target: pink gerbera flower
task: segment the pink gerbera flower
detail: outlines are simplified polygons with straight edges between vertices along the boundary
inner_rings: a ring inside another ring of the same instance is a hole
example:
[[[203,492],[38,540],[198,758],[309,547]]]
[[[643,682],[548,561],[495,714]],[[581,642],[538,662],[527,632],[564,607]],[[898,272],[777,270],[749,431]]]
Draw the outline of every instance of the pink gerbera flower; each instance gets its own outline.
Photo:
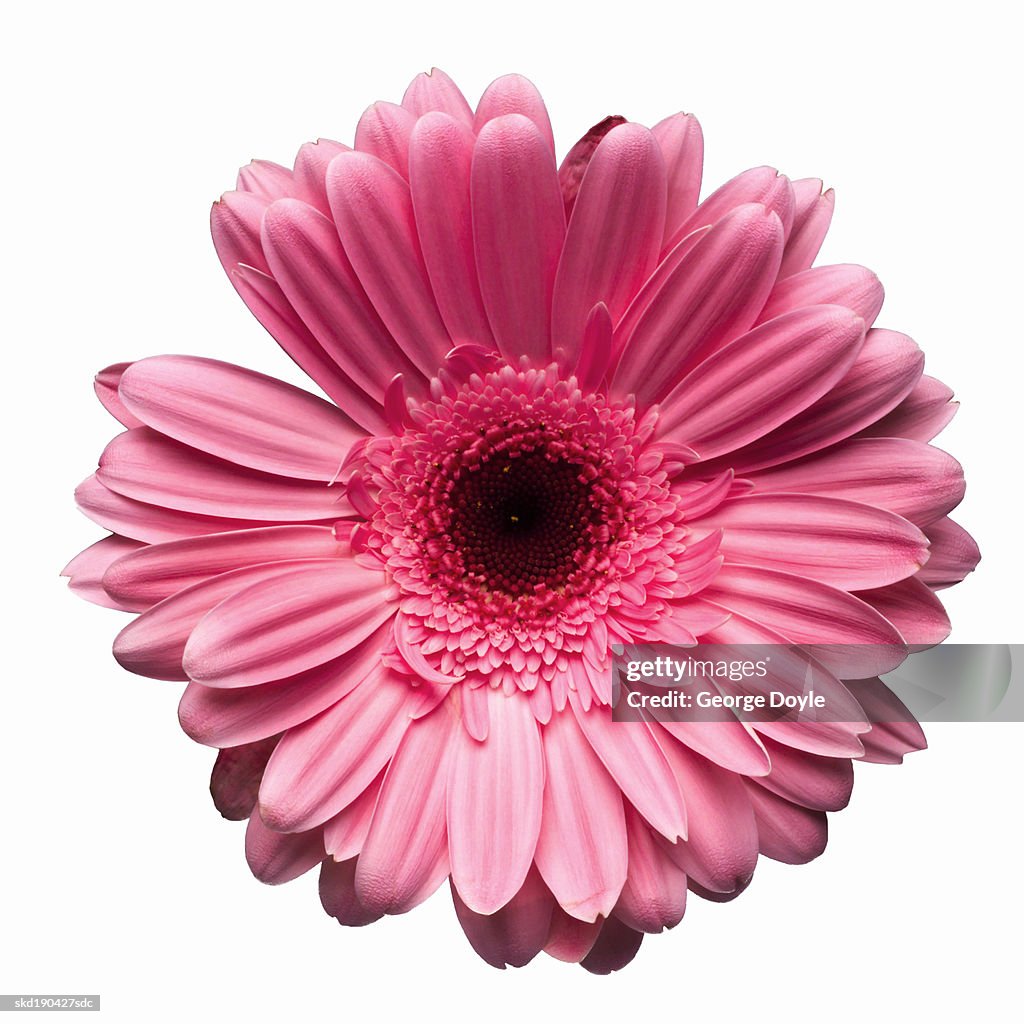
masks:
[[[893,668],[911,647],[939,643],[950,628],[935,591],[962,580],[979,558],[973,540],[947,516],[964,494],[960,465],[930,442],[954,414],[950,390],[923,373],[923,355],[907,336],[874,326],[883,290],[869,270],[848,264],[811,268],[832,216],[833,192],[762,166],[736,176],[699,204],[703,137],[693,116],[677,113],[650,129],[610,117],[592,129],[557,167],[549,118],[534,86],[517,75],[496,80],[473,111],[451,80],[437,70],[415,78],[400,104],[374,103],[360,119],[353,148],[327,139],[302,146],[292,169],[256,160],[212,209],[213,240],[230,279],[256,317],[331,401],[238,366],[194,356],[160,356],[108,368],[96,378],[99,399],[124,425],[76,496],[83,511],[112,534],[78,556],[65,571],[82,597],[139,614],[115,640],[117,661],[140,675],[187,682],[179,717],[190,737],[220,749],[210,788],[225,817],[249,820],[245,852],[257,878],[282,883],[318,865],[323,906],[344,925],[411,910],[448,880],[461,925],[480,956],[497,966],[525,964],[541,950],[601,974],[628,963],[645,935],[679,923],[688,891],[725,901],[748,885],[759,854],[796,864],[818,856],[826,843],[826,814],[849,799],[853,759],[896,763],[924,737],[877,678],[834,684],[847,722],[757,728],[740,723],[612,723],[609,648],[614,642],[816,642],[875,645],[875,672]]]

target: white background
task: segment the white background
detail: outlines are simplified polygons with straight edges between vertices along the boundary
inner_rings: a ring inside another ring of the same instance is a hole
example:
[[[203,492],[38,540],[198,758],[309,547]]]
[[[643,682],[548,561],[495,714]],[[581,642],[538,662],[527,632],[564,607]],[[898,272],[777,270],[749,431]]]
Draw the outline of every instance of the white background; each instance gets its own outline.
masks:
[[[851,808],[834,817],[827,854],[803,869],[762,861],[751,889],[729,906],[693,901],[678,930],[647,939],[636,963],[604,979],[542,957],[523,971],[494,972],[463,941],[445,890],[416,912],[358,931],[342,930],[319,909],[314,873],[278,890],[259,885],[243,863],[241,825],[221,821],[205,794],[211,755],[177,730],[178,686],[129,676],[109,658],[109,643],[124,617],[73,599],[56,575],[71,556],[101,534],[74,510],[71,493],[117,428],[91,397],[91,374],[113,361],[172,351],[226,358],[300,383],[297,371],[246,312],[223,276],[207,236],[208,207],[253,155],[289,163],[300,143],[322,135],[350,142],[357,116],[371,99],[399,99],[409,77],[435,63],[455,76],[472,103],[497,74],[518,70],[537,82],[549,105],[561,154],[589,125],[612,112],[649,124],[682,107],[700,117],[707,141],[706,185],[766,161],[796,176],[819,175],[838,191],[837,212],[822,260],[862,262],[878,271],[889,294],[879,323],[911,333],[928,352],[928,370],[953,385],[964,407],[941,443],[965,463],[970,488],[958,516],[982,543],[983,566],[947,599],[960,642],[1019,641],[1021,377],[1019,26],[1002,21],[1009,4],[789,3],[436,3],[411,4],[33,4],[5,10],[2,258],[3,263],[5,628],[0,755],[0,992],[99,992],[109,1021],[446,1018],[457,1021],[541,1019],[629,1020],[653,1013],[677,1020],[1009,1019],[1019,971],[1021,807],[1018,777],[1024,725],[932,727],[931,749],[898,768],[862,765]]]

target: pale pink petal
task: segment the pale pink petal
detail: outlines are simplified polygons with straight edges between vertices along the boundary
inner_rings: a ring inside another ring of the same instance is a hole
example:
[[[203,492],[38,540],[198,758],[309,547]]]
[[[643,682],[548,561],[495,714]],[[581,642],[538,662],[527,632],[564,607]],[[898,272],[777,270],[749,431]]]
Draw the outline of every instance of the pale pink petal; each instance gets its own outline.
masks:
[[[330,216],[330,209],[327,197],[325,183],[327,168],[331,160],[340,153],[349,151],[350,147],[330,139],[321,138],[314,142],[306,143],[300,147],[294,163],[293,176],[294,196],[319,210],[322,214]]]
[[[485,124],[495,118],[511,114],[521,114],[529,118],[538,128],[554,154],[555,146],[549,116],[541,95],[532,82],[519,74],[510,74],[498,78],[486,88],[477,106],[474,124],[474,132],[479,133]]]
[[[832,304],[845,306],[863,319],[868,326],[872,324],[880,311],[884,298],[884,291],[877,277],[867,268],[852,264],[842,264],[818,267],[798,273],[779,281],[766,301],[758,322],[765,322],[787,312],[813,305]]]
[[[300,565],[292,564],[290,570],[251,585],[227,598],[200,622],[189,639],[183,663],[190,678],[210,686],[249,686],[282,678],[320,665],[353,649],[393,615],[396,607],[385,599],[385,574],[368,569],[349,559],[311,559]]]
[[[506,905],[494,913],[487,915],[475,913],[465,905],[453,883],[450,889],[459,921],[474,950],[490,965],[503,970],[506,965],[521,967],[530,962],[544,947],[548,940],[552,915],[555,905],[553,898],[541,879],[535,867],[532,867],[523,885]]]
[[[685,872],[675,864],[655,839],[646,822],[632,806],[626,804],[626,818],[628,845],[628,868],[627,879],[615,909],[615,916],[635,930],[648,933],[657,933],[673,927],[682,920],[686,906],[687,878]]]
[[[723,454],[757,439],[811,405],[844,376],[855,359],[864,338],[864,322],[842,306],[819,306],[786,314],[738,338],[709,357],[680,382],[666,400],[658,427],[661,439],[688,445],[706,459]]]
[[[143,610],[138,607],[122,601],[116,594],[107,592],[101,582],[109,567],[126,556],[146,546],[138,541],[114,534],[94,543],[81,552],[61,570],[61,575],[69,578],[69,589],[83,599],[100,606],[122,610]],[[148,607],[151,601],[141,607]]]
[[[940,643],[948,637],[951,629],[951,623],[940,601],[926,583],[917,576],[880,588],[861,591],[856,595],[877,610],[899,630],[905,641],[913,649],[924,649]]]
[[[451,78],[444,71],[433,67],[429,72],[418,74],[407,87],[401,104],[414,115],[420,117],[434,111],[439,111],[463,123],[468,127],[473,126],[473,112],[462,93]]]
[[[613,321],[617,321],[656,264],[664,227],[666,200],[665,166],[657,142],[648,130],[636,124],[620,124],[601,140],[588,166],[573,210],[555,283],[551,329],[556,347],[564,350],[566,365],[576,365],[587,315],[598,301],[607,305]]]
[[[687,746],[722,768],[740,774],[753,776],[765,774],[769,769],[770,763],[761,741],[753,731],[738,720],[706,721],[692,720],[693,716],[687,713],[686,720],[672,721],[660,715],[658,719],[661,727]]]
[[[268,764],[260,790],[260,808],[265,822],[278,831],[301,831],[326,822],[363,793],[393,755],[410,724],[409,713],[417,695],[408,680],[379,666],[347,695],[322,714],[286,732]]]
[[[554,713],[543,733],[546,771],[542,824],[536,852],[536,863],[542,877],[563,909],[572,916],[588,922],[610,913],[624,885],[627,868],[627,845],[622,797],[618,786],[605,769],[579,727],[571,709]]]
[[[384,914],[367,908],[360,903],[355,886],[355,878],[357,867],[356,857],[339,863],[329,858],[323,860],[319,881],[319,891],[321,902],[328,915],[336,919],[342,925],[353,927],[361,927],[380,919]]]
[[[251,815],[256,805],[259,787],[267,762],[279,738],[276,734],[254,742],[225,748],[219,751],[211,774],[210,789],[214,804],[223,817],[229,820],[244,820]]]
[[[772,770],[768,775],[757,778],[753,782],[778,796],[813,810],[834,811],[844,808],[849,801],[853,785],[853,769],[851,759],[844,757],[826,757],[790,747],[766,737],[765,744],[772,762]]]
[[[348,860],[360,853],[365,843],[370,827],[384,775],[383,770],[371,784],[350,803],[324,825],[324,843],[327,853],[338,861]]]
[[[959,403],[952,401],[953,393],[946,385],[932,377],[924,375],[905,399],[888,414],[861,431],[861,437],[901,437],[927,443],[940,433],[954,417]]]
[[[928,524],[924,531],[931,541],[930,557],[918,578],[935,589],[943,589],[959,582],[975,569],[980,560],[980,553],[977,543],[960,525],[946,517]]]
[[[453,883],[467,907],[478,914],[491,914],[508,903],[524,883],[534,856],[540,827],[544,784],[544,762],[539,729],[527,699],[519,691],[508,697],[499,689],[484,685],[489,711],[489,729],[483,742],[475,739],[463,728],[457,729],[447,791],[447,820]]]
[[[652,133],[659,144],[666,167],[668,191],[664,236],[666,244],[697,208],[703,169],[704,141],[700,124],[692,114],[678,113],[662,120],[652,128]]]
[[[392,169],[369,154],[352,152],[338,155],[329,166],[326,185],[332,212],[346,253],[367,294],[387,328],[409,358],[429,378],[435,373],[452,344],[438,311],[420,251],[411,197],[407,183]]]
[[[448,332],[455,343],[470,343],[492,348],[493,340],[479,285],[474,248],[470,190],[471,171],[475,138],[465,125],[442,113],[431,113],[421,118],[414,128],[410,146],[410,187],[419,241],[435,299]]]
[[[416,115],[405,107],[384,101],[378,101],[366,109],[357,125],[354,142],[354,149],[374,156],[390,166],[404,178],[408,178],[409,144],[412,131],[417,119]]]
[[[292,170],[267,160],[254,160],[239,170],[236,185],[237,190],[253,194],[271,202],[279,198],[292,194],[293,184]]]
[[[408,911],[432,894],[450,873],[445,814],[445,797],[452,738],[461,731],[453,704],[446,702],[429,715],[410,726],[388,768],[374,812],[369,833],[357,865],[356,888],[361,903],[371,909],[394,914]]]
[[[819,251],[829,228],[834,210],[835,196],[832,188],[824,192],[822,180],[815,178],[793,180],[792,184],[795,202],[793,225],[788,238],[780,272],[780,279],[810,268]]]
[[[246,859],[254,876],[263,883],[273,885],[285,883],[299,877],[323,861],[325,857],[322,829],[318,828],[299,833],[281,833],[268,829],[257,812],[250,816],[246,831],[245,844]]]
[[[860,759],[869,762],[888,764],[900,764],[906,753],[925,749],[927,745],[923,730],[906,707],[878,677],[857,680],[849,680],[846,684],[860,704],[872,724],[871,730],[861,736],[865,751]]]
[[[580,961],[581,966],[592,974],[606,975],[622,969],[634,959],[643,941],[643,933],[635,930],[613,916],[604,923],[594,944],[587,956]]]
[[[122,362],[107,367],[97,373],[94,382],[94,389],[97,396],[103,406],[111,415],[125,426],[130,428],[142,425],[141,421],[130,413],[123,403],[118,393],[118,387],[123,374],[132,364],[128,362]]]
[[[513,114],[492,120],[483,127],[475,145],[472,169],[472,204],[475,251],[481,291],[488,318],[501,354],[511,363],[524,354],[537,366],[547,365],[551,354],[550,324],[552,293],[565,233],[564,214],[553,155],[535,124],[523,115]]]
[[[828,836],[827,815],[822,811],[812,810],[786,800],[749,781],[746,786],[754,812],[758,832],[760,853],[772,859],[789,864],[805,864],[824,852]]]
[[[123,432],[110,442],[101,457],[96,479],[105,486],[135,500],[202,515],[271,521],[302,521],[338,518],[353,514],[349,501],[322,482],[302,481],[265,473],[222,460],[172,440],[145,426]]]
[[[648,306],[625,346],[611,386],[620,395],[634,394],[643,406],[659,401],[702,359],[750,329],[775,280],[783,245],[782,225],[776,216],[751,203],[741,207],[711,228],[681,261]]]
[[[224,362],[191,356],[157,356],[134,362],[121,377],[119,392],[125,407],[142,422],[169,437],[237,464],[298,479],[330,481],[351,445],[365,435],[341,411],[324,400],[271,377]]]

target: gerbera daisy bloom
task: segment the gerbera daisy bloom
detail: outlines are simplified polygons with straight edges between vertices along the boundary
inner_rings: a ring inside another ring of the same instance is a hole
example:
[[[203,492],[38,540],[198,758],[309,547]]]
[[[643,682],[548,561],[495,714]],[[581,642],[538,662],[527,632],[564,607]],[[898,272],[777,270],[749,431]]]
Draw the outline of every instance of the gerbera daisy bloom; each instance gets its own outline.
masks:
[[[644,937],[681,921],[688,891],[722,902],[747,887],[760,854],[794,864],[816,857],[826,845],[826,813],[846,805],[854,760],[895,762],[924,743],[921,731],[877,677],[834,683],[842,723],[612,722],[611,644],[787,642],[872,645],[872,672],[886,673],[913,648],[942,641],[950,626],[935,591],[962,580],[979,558],[973,540],[947,516],[964,494],[960,465],[930,442],[955,412],[949,388],[923,373],[923,355],[908,336],[872,326],[883,302],[877,278],[859,265],[812,266],[833,214],[833,192],[762,166],[740,174],[699,202],[703,136],[693,115],[675,114],[650,129],[612,116],[592,128],[558,166],[546,108],[532,84],[515,74],[495,80],[474,110],[445,74],[416,76],[399,104],[373,103],[358,122],[353,147],[324,139],[301,146],[292,169],[256,160],[212,209],[213,240],[230,280],[252,312],[327,399],[253,371],[200,356],[156,356],[102,370],[95,385],[101,402],[124,426],[76,494],[83,512],[111,533],[67,566],[72,588],[93,601],[140,614],[117,635],[113,654],[131,672],[186,683],[179,718],[191,738],[219,749],[210,789],[225,817],[248,820],[245,854],[258,879],[279,884],[318,866],[324,909],[347,926],[410,910],[448,881],[458,918],[476,952],[494,966],[523,965],[541,951],[602,974],[629,963]]]

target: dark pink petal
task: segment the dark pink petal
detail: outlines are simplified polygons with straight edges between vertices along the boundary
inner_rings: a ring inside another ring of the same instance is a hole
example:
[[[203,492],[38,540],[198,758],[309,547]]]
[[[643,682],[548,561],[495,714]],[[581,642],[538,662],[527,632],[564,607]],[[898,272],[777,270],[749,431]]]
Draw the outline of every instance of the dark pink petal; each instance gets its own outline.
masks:
[[[540,829],[544,783],[544,761],[539,729],[527,699],[519,691],[507,697],[501,690],[486,685],[480,688],[488,705],[489,728],[483,741],[472,738],[465,728],[457,729],[447,791],[447,821],[453,883],[467,907],[477,914],[490,915],[505,905],[521,888],[532,863]]]
[[[826,757],[789,747],[766,737],[765,744],[772,761],[772,770],[768,775],[757,778],[753,782],[776,795],[810,809],[820,811],[835,811],[844,808],[849,801],[854,781],[852,762],[848,757]]]
[[[632,806],[626,804],[626,817],[628,844],[628,868],[627,879],[615,909],[615,916],[635,930],[650,933],[658,933],[679,923],[684,915],[687,889],[687,876],[666,853],[654,837],[646,822]]]
[[[283,560],[339,556],[349,554],[346,534],[321,526],[279,526],[252,530],[242,530],[145,546],[138,550],[126,550],[123,557],[108,568],[103,577],[103,585],[107,593],[124,607],[141,611],[187,587],[213,576],[250,565]]]
[[[268,274],[240,264],[231,274],[232,282],[255,317],[302,370],[323,389],[328,396],[366,430],[380,433],[388,428],[381,406],[371,399],[345,375],[312,334],[289,303],[277,282]]]
[[[492,120],[483,127],[475,145],[472,169],[472,209],[476,259],[483,302],[499,349],[510,363],[525,354],[536,367],[546,365],[551,355],[550,324],[552,293],[565,233],[565,223],[554,158],[538,128],[523,115],[513,114]]]
[[[136,361],[125,372],[118,387],[123,404],[143,423],[176,440],[240,465],[293,478],[330,481],[353,443],[366,435],[335,406],[309,393],[262,374],[216,360],[185,356],[159,356]]]
[[[269,761],[260,790],[260,808],[265,821],[277,831],[301,831],[326,822],[362,794],[391,759],[410,723],[409,714],[417,695],[407,679],[378,667],[346,696],[317,717],[287,731]]]
[[[407,183],[392,169],[369,154],[352,152],[339,155],[330,164],[326,185],[333,216],[346,253],[367,294],[387,328],[409,358],[429,378],[435,373],[452,344],[438,311],[420,251],[411,197]]]
[[[253,875],[260,881],[270,885],[282,884],[301,876],[324,860],[325,855],[322,829],[318,828],[299,833],[280,833],[268,829],[257,812],[250,816],[246,832],[245,845],[246,858]]]
[[[324,825],[324,839],[325,849],[335,860],[342,861],[347,860],[359,854],[365,844],[385,773],[383,770],[363,792]]]
[[[552,335],[555,348],[565,351],[565,365],[576,365],[587,316],[597,301],[606,303],[613,321],[617,321],[656,264],[664,227],[666,199],[665,167],[657,142],[648,130],[636,124],[624,124],[612,129],[600,142],[588,166],[572,214],[555,283],[552,319]]]
[[[752,203],[738,209],[711,228],[681,261],[643,313],[625,346],[611,386],[620,395],[634,394],[643,407],[661,400],[700,360],[750,329],[775,280],[783,245],[782,227],[777,217]]]
[[[724,184],[701,203],[691,215],[677,228],[664,245],[664,251],[669,251],[684,237],[700,227],[715,224],[739,206],[750,203],[756,203],[777,214],[787,235],[792,227],[795,203],[792,186],[788,178],[772,167],[762,166],[743,172]]]
[[[142,425],[140,421],[126,409],[118,393],[118,388],[123,372],[133,364],[129,362],[122,362],[110,366],[100,371],[94,379],[94,390],[102,405],[111,415],[125,426],[130,428]]]
[[[594,922],[599,915],[608,915],[616,903],[626,878],[627,864],[627,844],[622,797],[618,786],[603,766],[581,730],[572,711],[566,708],[554,714],[542,733],[547,767],[541,830],[536,851],[536,863],[542,877],[563,909],[569,914],[583,921]]]
[[[751,475],[757,491],[786,491],[826,495],[874,505],[900,515],[918,525],[925,525],[943,516],[956,506],[963,497],[965,485],[961,465],[945,452],[920,442],[899,438],[852,438],[818,454]]]
[[[958,409],[958,403],[952,401],[953,393],[946,385],[932,377],[924,375],[905,399],[888,414],[861,431],[861,437],[900,437],[927,443],[938,435],[952,419]]]
[[[553,153],[555,148],[549,116],[541,95],[532,82],[519,74],[510,74],[498,78],[487,87],[478,103],[475,116],[474,129],[477,134],[489,120],[509,114],[521,114],[529,118],[538,128]]]
[[[957,584],[975,569],[980,560],[980,551],[976,542],[960,525],[946,517],[928,524],[925,531],[931,543],[929,560],[917,577],[936,590]]]
[[[665,402],[658,428],[661,439],[688,445],[706,459],[729,452],[760,437],[809,406],[843,378],[856,357],[864,338],[864,322],[843,306],[818,306],[782,315],[731,342],[704,361],[676,386]]]
[[[287,573],[302,563],[280,562],[247,567],[223,574],[187,588],[155,605],[123,628],[114,641],[113,652],[116,659],[127,670],[154,678],[185,681],[188,677],[182,663],[186,643],[199,621],[220,602],[256,581]]]
[[[861,591],[856,595],[875,608],[899,630],[905,641],[913,649],[922,649],[936,645],[946,639],[951,629],[949,618],[939,600],[925,582],[916,576],[881,588]]]
[[[659,740],[681,791],[685,796],[688,813],[688,836],[674,844],[658,841],[677,866],[700,884],[713,891],[727,893],[743,887],[753,873],[757,858],[757,832],[750,804],[740,777],[711,763],[662,731]]]
[[[296,200],[282,200],[269,207],[263,220],[262,237],[267,260],[288,301],[328,355],[344,373],[377,406],[381,404],[388,384],[396,373],[402,373],[411,382],[422,382],[420,374],[389,334],[362,287],[340,243],[334,224],[313,208]],[[372,351],[378,358],[366,358]]]
[[[793,225],[788,238],[780,272],[780,278],[788,277],[810,267],[818,253],[829,228],[834,210],[835,197],[832,189],[822,192],[823,183],[819,178],[793,180],[792,185],[795,200]]]
[[[404,107],[384,101],[378,101],[366,109],[357,125],[354,142],[354,149],[374,156],[390,166],[404,178],[408,178],[409,143],[413,127],[417,119],[416,115]]]
[[[588,317],[578,362],[574,372],[580,387],[586,393],[596,391],[600,388],[610,363],[613,339],[613,327],[609,312],[604,303],[597,303]]]
[[[575,692],[570,691],[570,702],[581,731],[627,799],[651,826],[671,841],[687,833],[687,816],[685,803],[666,758],[647,724],[643,722],[614,722],[606,706],[594,705],[587,711],[583,711]]]
[[[294,197],[314,207],[324,214],[330,217],[330,207],[327,199],[325,183],[327,168],[331,160],[340,153],[349,151],[350,147],[332,140],[322,138],[314,142],[304,144],[299,150],[294,163],[293,177]]]
[[[614,128],[627,123],[626,119],[619,115],[609,115],[591,127],[571,148],[560,165],[558,173],[566,218],[571,216],[583,178],[597,148],[604,137]]]
[[[772,859],[789,864],[805,864],[824,852],[828,836],[827,815],[822,811],[815,811],[793,803],[766,790],[749,781],[745,786],[753,808],[758,831],[760,853]]]
[[[908,336],[882,329],[872,329],[866,333],[864,344],[846,375],[827,393],[805,410],[746,448],[723,457],[736,472],[746,474],[756,470],[791,461],[845,439],[883,416],[906,397],[920,378],[924,364],[924,354]]]
[[[395,607],[385,598],[385,574],[365,568],[351,559],[311,559],[298,566],[293,563],[289,571],[253,584],[225,599],[191,633],[183,663],[189,677],[208,686],[249,686],[280,679],[324,663],[353,649],[395,614]]]
[[[323,860],[319,881],[319,891],[321,902],[328,915],[336,919],[342,925],[353,927],[365,926],[381,918],[384,914],[368,909],[360,903],[355,886],[355,876],[357,868],[356,857],[339,863],[329,858]]]
[[[418,74],[407,87],[401,105],[418,118],[431,112],[438,111],[464,123],[471,128],[473,124],[473,112],[462,93],[451,78],[444,71],[433,67],[429,72]]]
[[[260,783],[268,760],[279,738],[276,734],[255,742],[225,748],[219,751],[211,774],[210,789],[214,804],[223,817],[229,820],[244,820],[251,815],[256,805]]]
[[[759,566],[802,575],[847,590],[865,590],[890,584],[914,574],[928,559],[928,543],[924,533],[900,516],[860,502],[808,494],[769,493],[752,495],[726,501],[706,517],[691,522],[695,540],[714,530],[723,530],[720,552],[730,561]]]
[[[345,697],[374,670],[391,638],[391,623],[385,623],[368,639],[344,655],[324,664],[284,679],[258,685],[231,689],[210,687],[192,681],[183,693],[178,710],[180,724],[186,733],[197,742],[221,746],[246,743],[290,729],[313,718]]]
[[[844,306],[859,315],[869,327],[880,312],[885,293],[877,277],[867,268],[851,264],[815,267],[778,282],[768,299],[759,318],[760,324],[790,311],[814,305],[831,304]]]
[[[607,975],[625,967],[635,958],[643,940],[643,933],[631,928],[615,917],[611,917],[604,924],[590,952],[580,962],[581,966],[589,972],[598,975]]]
[[[273,521],[300,521],[336,518],[352,514],[350,502],[323,482],[300,481],[239,466],[181,444],[147,427],[140,427],[121,433],[110,442],[101,456],[97,479],[105,486],[129,498],[200,515]]]
[[[267,160],[254,160],[239,170],[236,185],[237,190],[253,194],[271,202],[279,198],[292,194],[293,184],[292,170]]]
[[[906,753],[925,749],[927,745],[923,730],[906,707],[878,677],[856,680],[848,680],[846,684],[861,705],[872,726],[870,731],[861,735],[865,750],[860,759],[872,763],[899,764]]]
[[[446,833],[445,798],[452,737],[461,729],[451,702],[446,702],[429,715],[410,726],[388,768],[374,812],[369,834],[357,863],[356,888],[361,903],[371,909],[394,914],[408,911],[432,894],[449,874],[448,838]]]
[[[414,129],[410,146],[410,187],[420,245],[437,305],[448,332],[456,343],[471,343],[492,348],[493,340],[480,290],[474,249],[470,189],[471,171],[475,138],[465,125],[442,113],[431,113],[421,118]]]
[[[530,962],[547,944],[555,902],[533,866],[523,885],[506,905],[494,913],[485,915],[473,912],[464,903],[453,883],[450,889],[459,921],[473,949],[490,965],[503,970],[506,965],[521,967]]]
[[[698,121],[692,114],[678,113],[662,120],[652,128],[652,133],[659,144],[666,167],[668,192],[664,237],[666,244],[697,207],[702,177],[704,148],[702,131]]]
[[[584,922],[568,914],[556,903],[552,913],[550,930],[544,951],[554,958],[567,963],[578,963],[585,958],[595,944],[604,922],[604,918],[599,917],[593,922]]]
[[[107,592],[102,585],[102,579],[110,566],[127,555],[146,547],[141,542],[117,535],[113,535],[104,538],[83,550],[61,571],[61,575],[69,578],[69,589],[83,599],[100,606],[122,610],[141,610],[123,602],[115,595]]]

